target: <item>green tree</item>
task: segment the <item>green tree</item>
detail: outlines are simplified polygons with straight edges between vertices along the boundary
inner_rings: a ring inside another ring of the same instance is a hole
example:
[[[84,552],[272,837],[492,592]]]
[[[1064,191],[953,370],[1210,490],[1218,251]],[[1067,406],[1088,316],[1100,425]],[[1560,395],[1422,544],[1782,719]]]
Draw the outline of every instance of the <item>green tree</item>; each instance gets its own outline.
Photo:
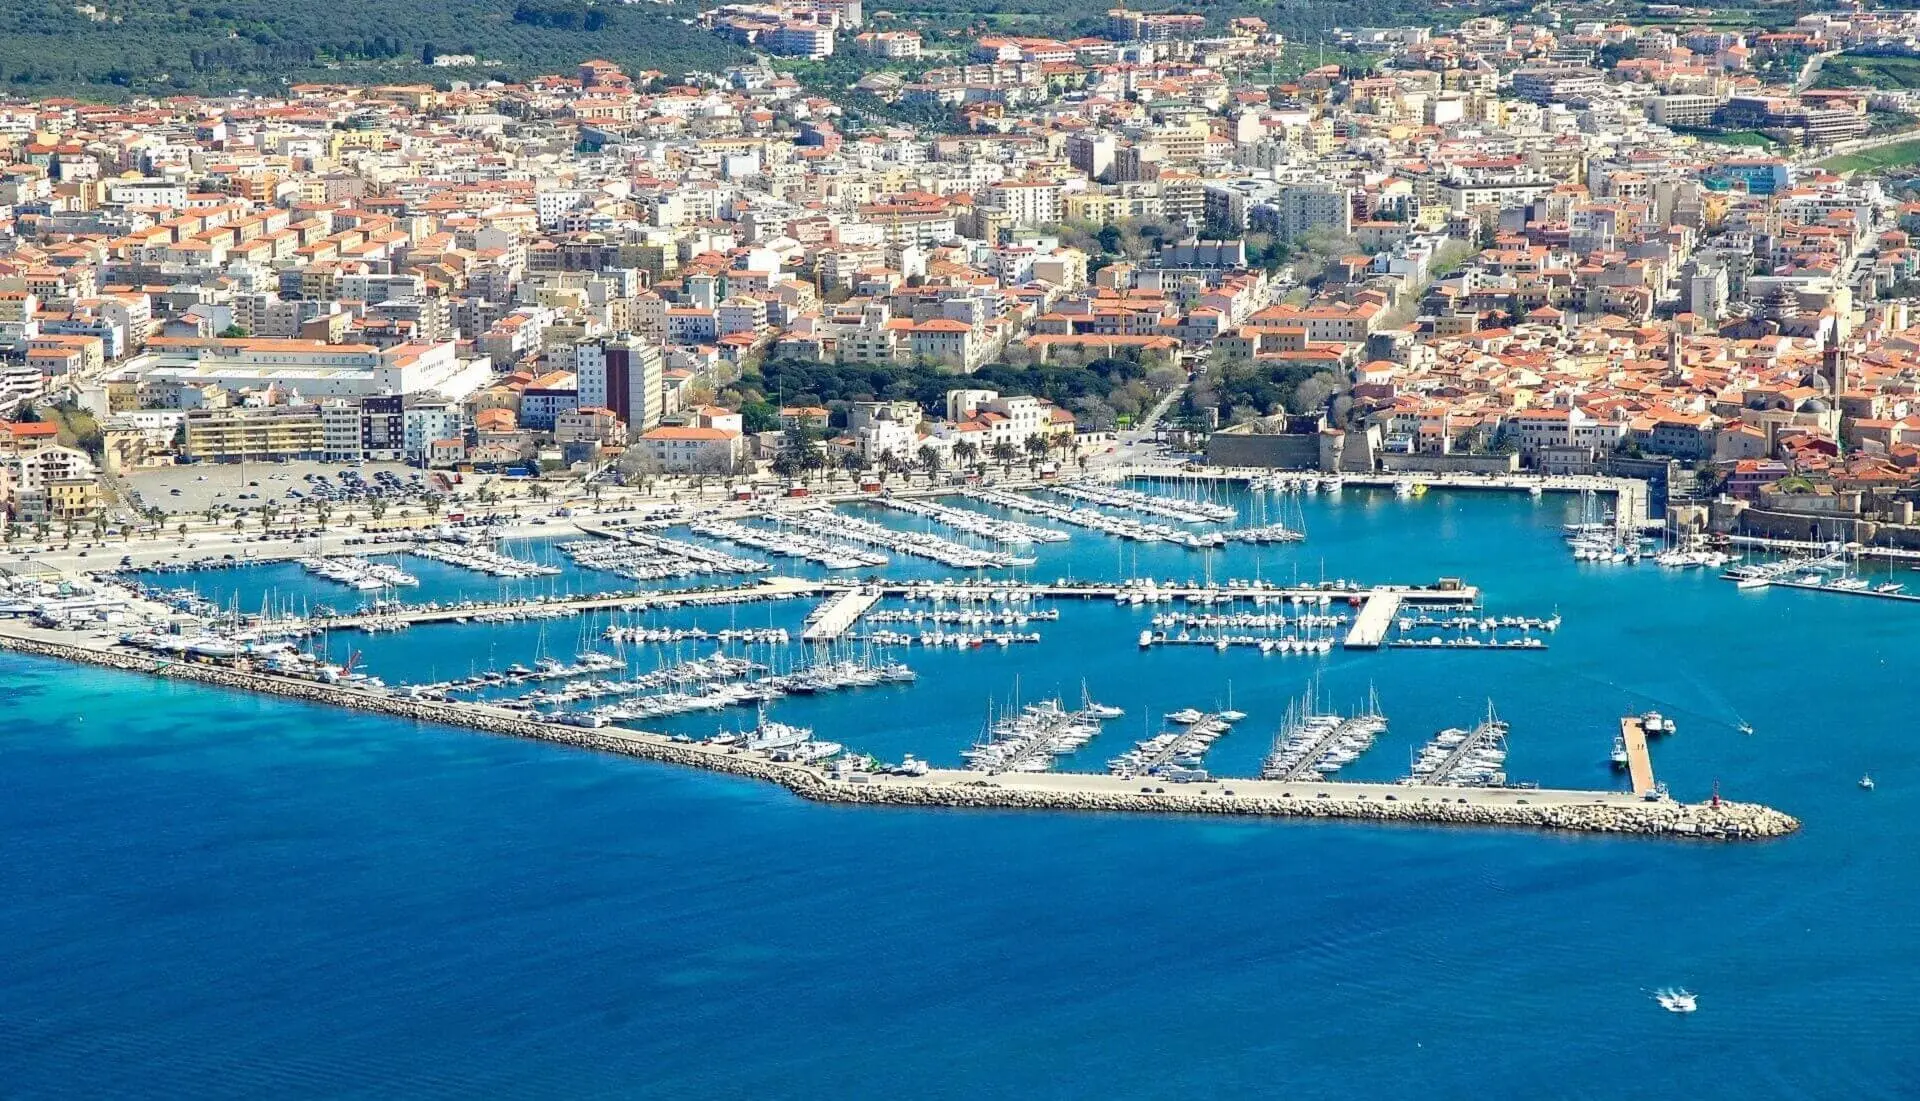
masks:
[[[1003,476],[1010,474],[1011,465],[1018,458],[1019,450],[1009,441],[1003,440],[994,444],[990,453],[993,459],[1001,463]]]

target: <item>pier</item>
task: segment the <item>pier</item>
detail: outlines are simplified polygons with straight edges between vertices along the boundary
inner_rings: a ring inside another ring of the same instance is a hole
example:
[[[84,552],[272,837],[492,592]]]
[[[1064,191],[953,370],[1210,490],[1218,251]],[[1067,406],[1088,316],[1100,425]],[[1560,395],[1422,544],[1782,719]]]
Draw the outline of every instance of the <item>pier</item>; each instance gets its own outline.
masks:
[[[665,609],[837,594],[849,590],[848,583],[775,576],[740,586],[586,594],[501,602],[465,602],[448,606],[386,607],[376,611],[317,618],[315,625],[329,628],[396,627],[439,622],[463,622],[480,619],[568,615],[588,611]],[[1241,600],[1326,605],[1336,600],[1356,604],[1385,595],[1394,597],[1393,608],[1406,604],[1445,608],[1474,606],[1480,595],[1476,587],[1445,580],[1433,586],[1387,585],[1369,587],[1169,584],[1150,589],[1157,602],[1176,601],[1210,605]],[[1140,583],[1074,583],[1063,579],[1052,583],[998,583],[990,581],[882,582],[859,586],[881,598],[944,600],[960,603],[1009,603],[1047,599],[1124,600],[1147,591]]]
[[[1504,787],[1504,773],[1493,771],[1498,765],[1483,762],[1490,756],[1496,760],[1504,758],[1507,725],[1493,717],[1490,707],[1488,717],[1470,731],[1458,730],[1442,731],[1430,745],[1420,761],[1415,767],[1409,781],[1439,787],[1471,786],[1476,787]],[[1448,738],[1458,738],[1449,747]]]
[[[802,631],[802,640],[810,642],[831,641],[844,635],[861,616],[882,598],[879,589],[870,590],[856,587],[839,594],[819,607],[807,620]]]
[[[1392,590],[1375,590],[1367,599],[1343,643],[1345,649],[1376,649],[1381,646],[1400,609],[1405,594]]]
[[[1368,714],[1344,718],[1327,728],[1299,755],[1298,759],[1264,778],[1269,780],[1287,783],[1305,780],[1318,780],[1321,775],[1320,765],[1330,750],[1347,740],[1359,736],[1366,736],[1368,743],[1384,726],[1384,722],[1379,716]]]
[[[1644,797],[1654,794],[1656,789],[1644,725],[1639,717],[1628,716],[1621,719],[1621,735],[1627,754],[1629,779],[1632,791],[1637,796]]]

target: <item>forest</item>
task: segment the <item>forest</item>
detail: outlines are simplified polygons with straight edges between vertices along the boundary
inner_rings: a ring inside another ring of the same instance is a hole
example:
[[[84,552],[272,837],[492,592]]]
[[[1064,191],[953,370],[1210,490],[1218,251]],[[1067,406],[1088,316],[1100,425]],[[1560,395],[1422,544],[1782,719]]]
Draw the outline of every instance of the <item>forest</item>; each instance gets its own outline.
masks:
[[[424,4],[414,0],[344,0],[328,4],[292,4],[262,0],[110,0],[90,7],[47,0],[12,0],[0,4],[0,89],[34,97],[66,92],[92,96],[194,93],[249,88],[259,92],[301,81],[368,83],[521,77],[566,70],[589,57],[604,57],[635,71],[654,68],[669,74],[722,68],[739,51],[696,27],[682,25],[665,5],[601,5],[580,0],[460,0],[446,4]],[[426,67],[438,54],[474,54],[490,64],[471,70]]]

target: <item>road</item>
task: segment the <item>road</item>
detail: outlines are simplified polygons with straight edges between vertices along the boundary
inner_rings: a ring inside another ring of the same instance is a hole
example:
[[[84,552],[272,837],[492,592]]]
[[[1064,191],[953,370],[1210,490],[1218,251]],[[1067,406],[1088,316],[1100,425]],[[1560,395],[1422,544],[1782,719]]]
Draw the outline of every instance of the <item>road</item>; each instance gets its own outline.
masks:
[[[1182,383],[1167,394],[1129,430],[1118,434],[1113,450],[1093,455],[1089,459],[1089,467],[1096,468],[1118,465],[1157,465],[1181,461],[1181,457],[1160,455],[1155,451],[1154,428],[1184,393],[1188,384]]]
[[[1803,151],[1795,156],[1795,160],[1802,164],[1812,164],[1834,157],[1862,152],[1871,149],[1920,139],[1920,128],[1840,142],[1814,151]]]
[[[1816,80],[1822,66],[1826,60],[1840,52],[1836,50],[1817,52],[1809,57],[1792,86],[1792,90],[1796,94],[1806,90]]]

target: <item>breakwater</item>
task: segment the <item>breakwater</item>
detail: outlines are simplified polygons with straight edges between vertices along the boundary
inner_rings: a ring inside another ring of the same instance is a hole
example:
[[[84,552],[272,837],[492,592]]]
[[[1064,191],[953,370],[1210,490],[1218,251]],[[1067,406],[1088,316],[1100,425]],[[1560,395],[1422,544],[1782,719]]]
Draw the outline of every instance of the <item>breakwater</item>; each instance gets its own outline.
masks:
[[[1415,789],[1373,784],[1317,784],[1294,791],[1258,781],[1217,781],[1211,784],[1131,791],[1101,776],[983,777],[974,773],[938,773],[925,777],[859,776],[841,780],[813,767],[773,761],[742,749],[678,741],[659,734],[603,728],[589,729],[546,723],[485,705],[412,700],[380,692],[316,683],[220,666],[177,662],[33,637],[0,634],[0,649],[426,722],[628,756],[775,783],[805,798],[823,802],[888,806],[1302,818],[1512,828],[1729,840],[1781,837],[1800,828],[1795,818],[1762,805],[1721,801],[1707,804],[1627,800],[1614,793],[1527,792],[1533,799],[1481,796],[1460,788],[1446,793],[1457,801],[1415,800]]]

